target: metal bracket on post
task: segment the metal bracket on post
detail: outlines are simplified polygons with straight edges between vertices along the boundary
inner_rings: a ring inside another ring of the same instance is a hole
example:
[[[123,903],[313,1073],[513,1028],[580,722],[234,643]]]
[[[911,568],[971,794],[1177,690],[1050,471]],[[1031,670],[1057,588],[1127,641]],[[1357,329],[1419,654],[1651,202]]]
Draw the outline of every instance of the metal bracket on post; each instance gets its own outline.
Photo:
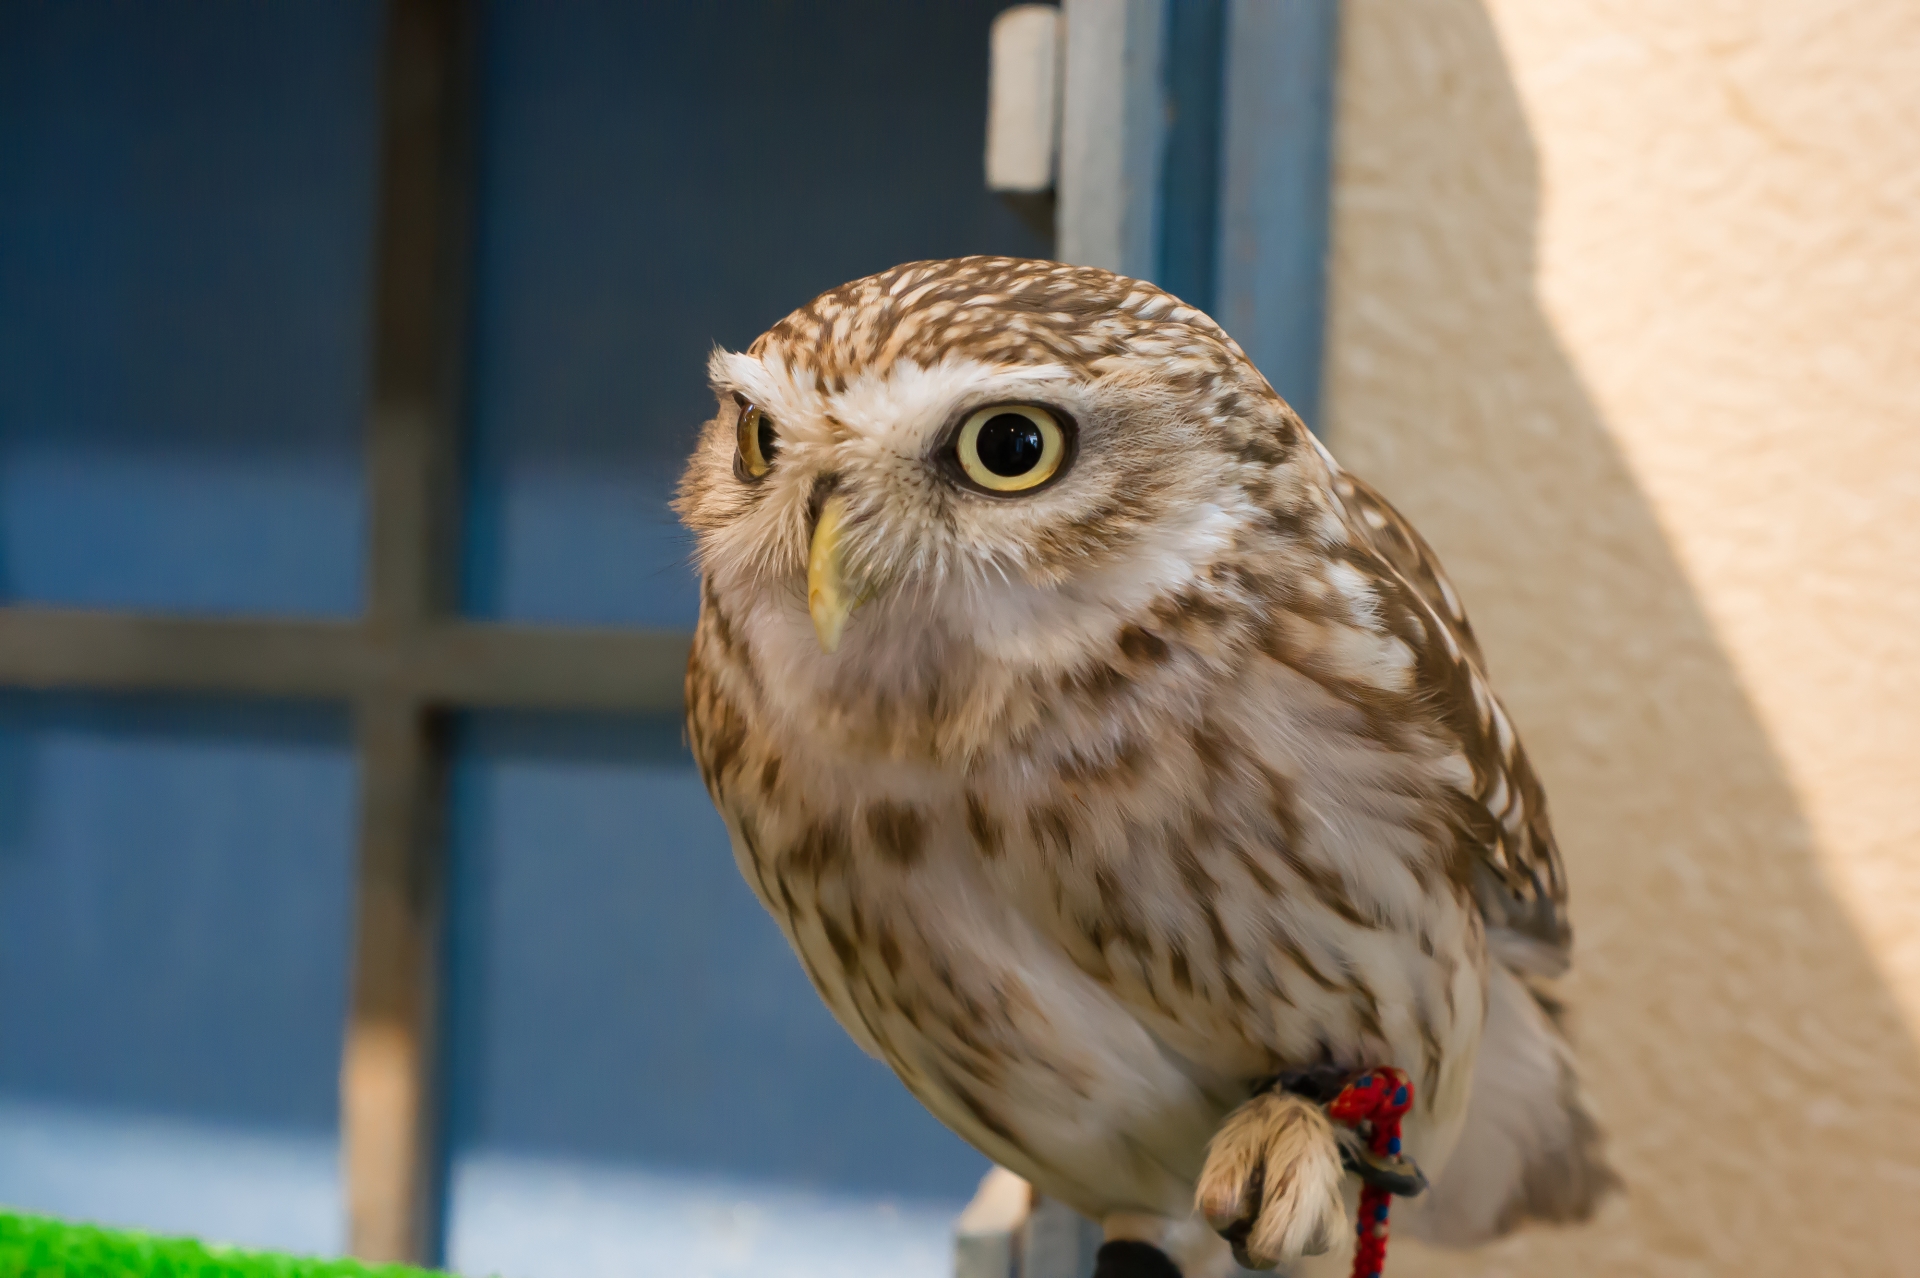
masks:
[[[1006,9],[995,18],[990,34],[989,109],[985,163],[987,187],[999,195],[1032,230],[1052,240],[1056,231],[1056,187],[1060,126],[1062,29],[1060,9],[1052,5],[1026,4]]]
[[[1000,194],[1033,228],[1055,239],[1059,260],[1102,267],[1138,278],[1156,278],[1160,251],[1159,190],[1167,127],[1163,64],[1170,0],[1066,0],[1063,6],[1028,4],[1008,8],[995,19],[990,39],[989,110],[986,163],[987,188]]]
[[[1092,1278],[1103,1237],[1101,1225],[1081,1215],[1057,1200],[1037,1195],[1023,1230],[1022,1243],[1022,1264],[1016,1278]]]
[[[998,1166],[988,1173],[956,1226],[955,1278],[1091,1278],[1102,1239],[1101,1227],[1060,1202],[1035,1193],[1023,1178]]]

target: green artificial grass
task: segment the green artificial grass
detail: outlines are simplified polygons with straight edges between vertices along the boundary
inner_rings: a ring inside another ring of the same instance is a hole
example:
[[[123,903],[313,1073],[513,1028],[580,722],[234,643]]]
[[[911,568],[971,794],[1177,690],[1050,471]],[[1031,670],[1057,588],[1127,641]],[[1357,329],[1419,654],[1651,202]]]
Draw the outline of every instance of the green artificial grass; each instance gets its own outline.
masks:
[[[345,1260],[324,1260],[206,1244],[188,1239],[158,1237],[134,1231],[104,1229],[0,1210],[0,1278],[436,1278],[425,1271],[394,1265],[371,1265]]]

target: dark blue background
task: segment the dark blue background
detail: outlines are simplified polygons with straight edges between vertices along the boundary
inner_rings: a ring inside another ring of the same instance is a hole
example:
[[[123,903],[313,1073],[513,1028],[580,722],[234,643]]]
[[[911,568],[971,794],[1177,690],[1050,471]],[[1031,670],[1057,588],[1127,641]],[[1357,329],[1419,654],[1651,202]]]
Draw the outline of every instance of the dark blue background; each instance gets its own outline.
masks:
[[[704,367],[715,344],[739,350],[786,313],[827,288],[907,260],[986,252],[1045,257],[1050,250],[982,188],[987,26],[1000,4],[844,0],[831,4],[497,3],[489,12],[473,390],[470,540],[465,575],[468,605],[478,616],[690,625],[696,608],[685,540],[664,503],[699,424],[712,414]]]
[[[49,602],[178,610],[352,614],[358,610],[364,553],[360,442],[366,390],[368,267],[374,197],[378,5],[359,1],[272,6],[0,4],[0,596]]]
[[[365,518],[360,446],[366,392],[380,13],[370,0],[249,7],[0,4],[0,598],[102,607],[350,615],[360,608]],[[981,188],[987,25],[1000,0],[970,3],[496,4],[487,7],[469,391],[463,606],[481,618],[688,626],[695,607],[686,543],[663,503],[709,401],[703,363],[715,342],[736,348],[819,290],[906,259],[974,252],[1048,252]],[[449,1108],[451,1148],[579,1154],[899,1193],[964,1194],[984,1166],[833,1026],[739,876],[673,723],[576,716],[472,715],[460,721],[453,778]],[[345,993],[355,786],[345,712],[330,707],[12,694],[0,696],[0,1094],[311,1130],[331,1129]]]
[[[364,516],[360,467],[376,120],[377,5],[216,7],[0,4],[0,597],[21,601],[193,611],[351,614],[359,609]],[[0,1098],[64,1101],[323,1131],[335,1126],[348,942],[355,784],[345,712],[340,707],[0,693]]]

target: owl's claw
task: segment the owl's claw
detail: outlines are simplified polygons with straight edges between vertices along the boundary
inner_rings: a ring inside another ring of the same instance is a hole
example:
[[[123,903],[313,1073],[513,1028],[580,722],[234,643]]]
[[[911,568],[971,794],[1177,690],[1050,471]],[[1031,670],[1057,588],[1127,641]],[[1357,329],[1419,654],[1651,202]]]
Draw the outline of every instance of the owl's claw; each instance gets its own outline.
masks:
[[[1268,1092],[1251,1099],[1231,1113],[1210,1142],[1196,1193],[1196,1207],[1209,1225],[1232,1245],[1236,1260],[1245,1267],[1267,1269],[1326,1251],[1347,1226],[1341,1191],[1343,1173],[1340,1150],[1332,1124],[1317,1104],[1284,1092]]]
[[[1366,1183],[1403,1197],[1417,1196],[1429,1186],[1425,1175],[1411,1158],[1401,1153],[1374,1153],[1363,1134],[1348,1127],[1336,1127],[1342,1165]],[[1328,1065],[1277,1075],[1260,1085],[1260,1090],[1278,1090],[1298,1096],[1323,1108],[1330,1104],[1358,1075],[1352,1070],[1337,1066]]]

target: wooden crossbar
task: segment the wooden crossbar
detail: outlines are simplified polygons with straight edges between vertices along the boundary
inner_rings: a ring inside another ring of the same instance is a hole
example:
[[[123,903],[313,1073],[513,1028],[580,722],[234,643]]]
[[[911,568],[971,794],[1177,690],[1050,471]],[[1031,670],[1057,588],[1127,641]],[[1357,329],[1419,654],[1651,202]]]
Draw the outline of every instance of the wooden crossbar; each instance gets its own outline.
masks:
[[[335,700],[390,699],[441,708],[572,709],[634,713],[680,713],[689,637],[676,631],[494,624],[441,620],[410,629],[377,631],[358,621],[173,616],[15,605],[0,607],[0,685],[43,690],[204,693]]]

